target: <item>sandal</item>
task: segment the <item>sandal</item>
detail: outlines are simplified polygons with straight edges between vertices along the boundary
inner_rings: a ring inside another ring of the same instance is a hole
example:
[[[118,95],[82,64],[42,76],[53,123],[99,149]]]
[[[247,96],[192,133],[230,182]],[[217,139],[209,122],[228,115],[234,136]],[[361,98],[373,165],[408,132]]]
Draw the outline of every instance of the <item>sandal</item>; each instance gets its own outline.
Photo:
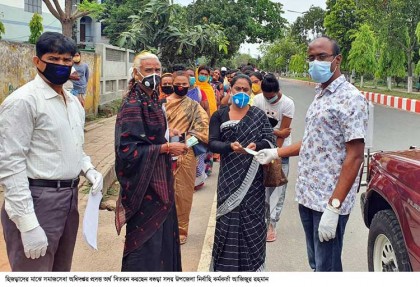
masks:
[[[180,237],[180,245],[182,245],[186,243],[187,241],[187,237]]]

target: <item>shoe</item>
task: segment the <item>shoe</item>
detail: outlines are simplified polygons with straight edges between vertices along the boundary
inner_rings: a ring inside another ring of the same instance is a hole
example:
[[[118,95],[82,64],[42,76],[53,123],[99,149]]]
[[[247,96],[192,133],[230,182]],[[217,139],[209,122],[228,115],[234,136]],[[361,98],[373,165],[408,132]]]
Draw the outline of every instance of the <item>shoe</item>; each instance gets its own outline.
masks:
[[[274,242],[276,239],[276,231],[272,225],[270,223],[269,226],[266,239],[267,242]]]

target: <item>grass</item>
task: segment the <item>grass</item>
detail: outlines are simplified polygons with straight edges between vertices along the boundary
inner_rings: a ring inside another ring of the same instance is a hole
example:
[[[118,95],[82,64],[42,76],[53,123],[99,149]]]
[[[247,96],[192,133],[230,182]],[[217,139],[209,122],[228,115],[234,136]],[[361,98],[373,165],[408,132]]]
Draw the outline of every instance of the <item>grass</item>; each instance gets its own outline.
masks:
[[[368,86],[365,86],[371,84],[370,82],[366,83],[365,81],[365,84],[363,88],[360,88],[360,87],[356,81],[356,87],[360,90],[368,92],[372,92],[377,93],[400,97],[414,99],[420,100],[420,93],[416,91],[415,87],[415,83],[414,82],[413,92],[411,93],[404,92],[404,88],[398,87],[392,90],[387,90],[389,89],[385,86],[378,85],[378,87],[376,88]],[[310,78],[306,77],[288,77],[291,79],[303,80],[304,81],[313,82]]]

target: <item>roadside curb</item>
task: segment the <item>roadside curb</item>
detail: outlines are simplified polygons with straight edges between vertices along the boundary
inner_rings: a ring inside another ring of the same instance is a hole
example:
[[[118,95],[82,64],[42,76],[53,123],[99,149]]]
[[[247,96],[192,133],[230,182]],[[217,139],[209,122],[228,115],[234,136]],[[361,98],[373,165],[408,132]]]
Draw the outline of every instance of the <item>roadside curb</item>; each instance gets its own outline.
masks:
[[[380,93],[368,92],[360,90],[360,91],[366,98],[368,100],[375,104],[378,104],[405,111],[412,112],[420,114],[420,100],[412,99],[383,94]],[[302,80],[284,78],[280,78],[281,80],[298,82],[306,84],[314,87],[317,85],[316,83]]]
[[[208,223],[201,254],[196,272],[209,272],[209,270],[212,258],[212,253],[214,238],[216,221],[217,201],[217,191],[214,196],[213,202]]]

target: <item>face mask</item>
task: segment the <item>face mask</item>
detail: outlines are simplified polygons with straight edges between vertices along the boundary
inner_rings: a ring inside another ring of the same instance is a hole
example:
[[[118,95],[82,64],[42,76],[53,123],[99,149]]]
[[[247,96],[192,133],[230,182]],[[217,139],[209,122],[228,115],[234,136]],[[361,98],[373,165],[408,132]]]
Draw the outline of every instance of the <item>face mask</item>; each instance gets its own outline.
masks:
[[[309,69],[308,71],[311,77],[315,82],[320,83],[324,83],[328,81],[333,75],[335,71],[331,73],[331,63],[333,62],[315,60],[311,62],[309,62]]]
[[[224,71],[223,72],[222,70],[221,75],[223,78],[226,74],[226,72]]]
[[[241,108],[245,107],[248,103],[250,99],[250,96],[247,94],[243,92],[239,92],[232,96],[232,100],[234,104],[240,108]]]
[[[256,93],[260,91],[260,85],[255,83],[252,84],[252,89],[253,93]]]
[[[193,77],[190,76],[189,80],[190,86],[194,86],[196,81],[196,79],[197,78]]]
[[[40,60],[46,64],[46,69],[42,72],[38,69],[39,72],[51,83],[55,85],[63,85],[69,78],[71,71],[72,66],[61,65],[52,63],[46,62],[40,59]]]
[[[269,99],[265,98],[266,101],[271,104],[275,103],[278,99],[278,95],[274,96],[273,98]]]
[[[79,56],[75,56],[74,58],[73,56],[73,60],[75,63],[79,63],[81,61],[81,57]]]
[[[174,85],[174,90],[175,94],[181,97],[185,96],[188,92],[188,87],[178,86],[179,85]]]
[[[155,73],[152,74],[147,76],[144,76],[140,73],[139,73],[143,78],[141,82],[142,84],[148,88],[153,89],[154,89],[159,85],[160,81],[160,75]]]
[[[174,93],[174,87],[170,85],[168,86],[162,86],[161,88],[163,93],[167,95],[169,95],[173,93]]]
[[[202,82],[206,82],[208,78],[208,77],[203,75],[199,75],[198,77],[198,81]]]
[[[210,84],[213,80],[213,77],[210,76],[209,78],[209,82]]]

